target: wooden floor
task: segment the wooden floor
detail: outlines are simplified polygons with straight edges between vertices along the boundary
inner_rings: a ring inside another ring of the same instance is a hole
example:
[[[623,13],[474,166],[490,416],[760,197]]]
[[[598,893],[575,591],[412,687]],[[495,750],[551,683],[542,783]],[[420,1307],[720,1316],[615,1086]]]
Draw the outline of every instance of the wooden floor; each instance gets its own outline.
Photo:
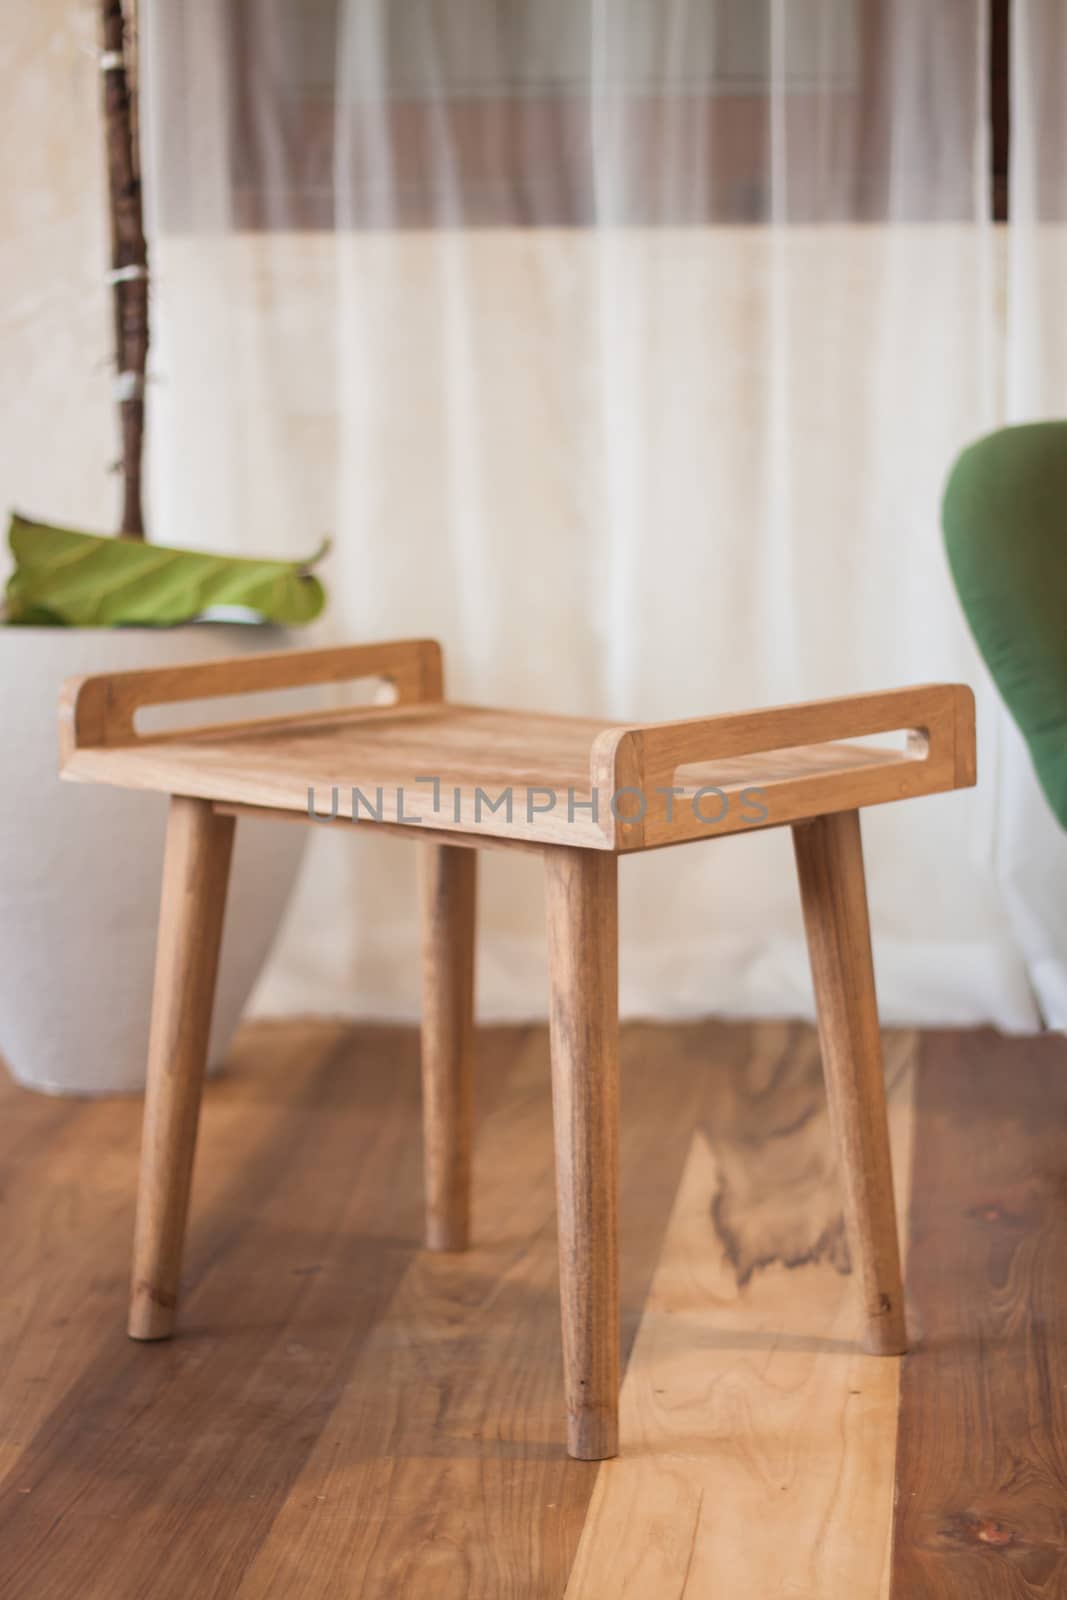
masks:
[[[302,1022],[246,1028],[225,1076],[209,1088],[200,1145],[181,1337],[166,1345],[133,1345],[123,1332],[140,1107],[135,1101],[62,1102],[0,1087],[0,1597],[12,1600],[324,1600],[698,1599],[925,1600],[1067,1595],[1067,1040],[1008,1041],[987,1033],[886,1037],[892,1132],[914,1348],[904,1362],[862,1354],[813,1032],[784,1025],[629,1026],[623,1037],[623,1454],[600,1467],[564,1458],[546,1031],[487,1028],[480,1037],[475,1245],[466,1257],[430,1256],[421,1250],[416,1036],[409,1030]]]

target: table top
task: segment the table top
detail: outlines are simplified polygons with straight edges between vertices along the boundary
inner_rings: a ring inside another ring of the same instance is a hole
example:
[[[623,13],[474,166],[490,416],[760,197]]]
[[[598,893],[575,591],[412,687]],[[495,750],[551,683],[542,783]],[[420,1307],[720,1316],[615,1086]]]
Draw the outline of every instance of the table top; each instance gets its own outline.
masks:
[[[962,787],[974,781],[973,699],[964,685],[932,685],[672,723],[636,724],[454,704],[436,697],[432,663],[390,669],[400,704],[361,706],[140,736],[134,726],[135,706],[278,686],[280,671],[291,682],[335,682],[358,674],[359,652],[386,647],[350,647],[340,670],[336,652],[312,652],[74,681],[64,707],[63,777],[203,798],[219,805],[348,825],[463,835],[466,842],[533,847],[559,845],[627,852],[794,823],[817,815]],[[864,741],[901,729],[907,739]],[[276,671],[251,668],[254,662],[287,663]]]

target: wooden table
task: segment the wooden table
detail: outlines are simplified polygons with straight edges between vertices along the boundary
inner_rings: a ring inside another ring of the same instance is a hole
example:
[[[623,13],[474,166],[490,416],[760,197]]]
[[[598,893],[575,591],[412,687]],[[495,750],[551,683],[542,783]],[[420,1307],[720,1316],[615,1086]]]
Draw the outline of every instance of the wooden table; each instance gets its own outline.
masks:
[[[931,685],[678,722],[637,725],[454,705],[444,700],[441,649],[433,641],[401,641],[89,677],[67,683],[61,708],[62,776],[170,794],[128,1332],[136,1339],[160,1339],[174,1331],[193,1159],[233,837],[239,816],[265,816],[318,826],[344,819],[414,840],[419,848],[422,927],[426,1243],[433,1249],[462,1250],[469,1234],[476,853],[479,848],[535,850],[544,858],[551,982],[550,1014],[563,1340],[569,1452],[583,1460],[610,1457],[618,1447],[617,1122],[617,860],[622,855],[769,827],[792,826],[832,1118],[839,1145],[846,1217],[871,1349],[891,1355],[905,1348],[905,1327],[858,808],[972,785],[975,780],[974,697],[964,685]],[[393,702],[147,735],[134,727],[139,707],[366,678],[391,686]],[[894,745],[856,742],[892,732],[905,736]]]

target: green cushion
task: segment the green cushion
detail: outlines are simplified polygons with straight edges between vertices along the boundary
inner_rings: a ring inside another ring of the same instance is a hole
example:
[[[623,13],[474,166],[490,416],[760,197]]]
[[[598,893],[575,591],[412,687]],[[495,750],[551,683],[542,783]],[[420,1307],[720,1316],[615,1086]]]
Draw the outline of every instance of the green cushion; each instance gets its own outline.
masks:
[[[1040,783],[1061,825],[1067,828],[1067,421],[1007,427],[967,448],[953,469],[943,501],[943,528],[951,571],[974,637],[1006,704],[1026,738]]]

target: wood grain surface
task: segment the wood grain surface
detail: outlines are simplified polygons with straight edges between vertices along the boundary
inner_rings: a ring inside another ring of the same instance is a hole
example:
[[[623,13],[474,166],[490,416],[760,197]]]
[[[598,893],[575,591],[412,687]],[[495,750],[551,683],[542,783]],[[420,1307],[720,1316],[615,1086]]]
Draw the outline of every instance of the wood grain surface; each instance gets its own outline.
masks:
[[[535,843],[621,852],[665,846],[968,786],[974,782],[974,695],[965,685],[933,684],[668,723],[619,726],[596,719],[445,703],[441,651],[433,641],[415,640],[269,655],[73,679],[65,683],[59,712],[62,777],[198,797],[222,803],[382,824],[465,832],[520,844]],[[336,684],[361,678],[385,679],[395,692],[395,703],[241,721],[142,736],[135,725],[139,708],[287,687]],[[896,731],[908,734],[903,746],[874,747],[859,740]]]
[[[892,1600],[1008,1600],[1064,1594],[1067,1274],[1067,1045],[982,1035],[884,1036],[899,1202],[910,1218],[906,1273],[916,1345],[903,1364],[900,1436],[893,1428],[897,1363],[859,1351],[859,1288],[850,1272],[815,1031],[788,1025],[627,1025],[620,1035],[620,1253],[623,1455],[601,1465],[567,1460],[559,1340],[548,1032],[544,1028],[480,1030],[476,1046],[476,1228],[469,1253],[439,1256],[423,1250],[417,1031],[307,1022],[262,1024],[243,1030],[226,1073],[206,1086],[179,1338],[155,1345],[129,1342],[123,1329],[140,1117],[138,1101],[60,1102],[0,1084],[0,1592],[6,1600],[225,1600],[266,1595],[295,1600],[557,1600],[561,1596],[806,1596],[863,1600],[886,1596],[894,1445],[898,1496]],[[918,1053],[912,1185],[906,1183],[910,1070]]]
[[[810,1078],[799,1121],[779,1124],[783,1161],[763,1170],[753,1195],[761,1236],[758,1253],[740,1272],[732,1239],[723,1236],[721,1196],[732,1163],[720,1163],[704,1132],[695,1134],[624,1383],[620,1408],[621,1458],[602,1464],[566,1600],[673,1600],[702,1595],[880,1599],[887,1593],[899,1363],[863,1352],[863,1306],[835,1251],[819,1249],[826,1236],[818,1211],[806,1241],[793,1228],[821,1186],[804,1159],[825,1171],[831,1158],[826,1123],[817,1110],[818,1086]],[[911,1133],[911,1042],[901,1037],[894,1045],[892,1119],[896,1164],[906,1174]],[[758,1095],[759,1075],[751,1072],[740,1105],[763,1104],[763,1138],[773,1144],[771,1097]],[[732,1146],[729,1092],[718,1107],[719,1146]],[[784,1074],[796,1107],[802,1061],[795,1056]]]
[[[618,998],[618,867],[614,857],[597,852],[560,849],[545,852],[545,880],[550,982],[550,1027],[563,1363],[570,1454],[583,1461],[612,1457],[618,1449],[619,1343],[618,1228],[619,1159]]]
[[[6,1600],[230,1600],[231,1595],[500,1597],[563,1594],[596,1469],[565,1457],[547,1030],[480,1029],[477,1044],[480,1240],[462,1257],[423,1251],[417,1030],[301,1024],[247,1028],[226,1074],[207,1085],[198,1152],[198,1207],[187,1245],[181,1337],[150,1346],[129,1341],[123,1328],[140,1116],[137,1100],[60,1105],[4,1083],[0,1100],[0,1147],[7,1247],[0,1263],[0,1590]],[[698,1077],[658,1030],[633,1029],[623,1048],[632,1115],[621,1142],[640,1183],[623,1208],[623,1344],[632,1339],[697,1112]],[[679,1125],[666,1127],[654,1112],[667,1086]],[[733,1037],[726,1028],[707,1034],[708,1047],[725,1057]]]
[[[898,1504],[893,1567],[893,1600],[1050,1600],[1067,1595],[1067,1041],[1061,1036],[1012,1040],[988,1033],[930,1035],[924,1040],[918,1078],[909,1285],[919,1344],[904,1362],[898,1452]]]
[[[128,1331],[133,1338],[152,1340],[171,1336],[176,1320],[181,1266],[235,826],[234,818],[216,816],[208,803],[177,796],[170,800],[157,945]]]
[[[421,933],[422,1001],[421,1041],[424,1160],[425,1242],[430,1249],[464,1251],[469,1243],[472,1127],[477,865],[477,853],[420,840],[418,862]]]
[[[906,1349],[905,1311],[885,1101],[885,1090],[859,818],[855,811],[815,819],[792,830],[818,1017],[818,1024],[831,1121],[840,1144],[840,1170],[853,1262],[861,1285],[866,1318],[865,1341],[874,1354],[899,1355]]]

